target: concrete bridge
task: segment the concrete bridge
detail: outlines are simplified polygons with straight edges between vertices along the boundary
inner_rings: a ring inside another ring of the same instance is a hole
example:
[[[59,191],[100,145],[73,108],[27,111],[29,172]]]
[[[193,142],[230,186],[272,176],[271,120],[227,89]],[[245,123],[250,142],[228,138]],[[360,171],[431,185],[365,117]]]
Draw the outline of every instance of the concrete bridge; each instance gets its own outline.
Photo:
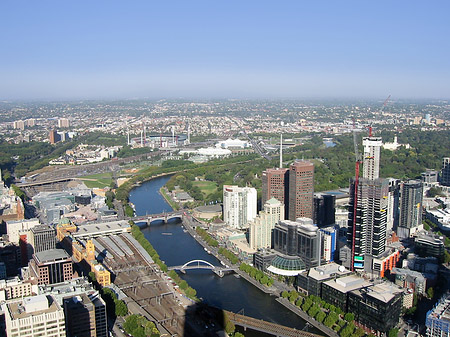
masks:
[[[273,335],[279,337],[319,337],[319,335],[296,329],[258,319],[227,311],[224,310],[230,320],[236,325],[240,326],[244,328],[244,330],[248,328],[258,331]]]
[[[214,265],[207,261],[201,260],[192,260],[188,262],[181,266],[172,266],[167,268],[170,270],[178,270],[183,273],[185,273],[187,269],[188,270],[201,269],[205,269],[213,271],[216,274],[221,277],[223,277],[225,272],[234,272],[235,270],[234,268],[218,266],[214,266]]]
[[[165,222],[163,223],[167,223],[169,220],[177,218],[181,220],[184,215],[184,213],[179,211],[176,211],[172,212],[166,212],[158,214],[153,214],[142,216],[138,216],[131,218],[135,223],[138,222],[144,222],[147,224],[143,226],[138,226],[140,227],[144,227],[149,226],[151,222],[159,220]]]

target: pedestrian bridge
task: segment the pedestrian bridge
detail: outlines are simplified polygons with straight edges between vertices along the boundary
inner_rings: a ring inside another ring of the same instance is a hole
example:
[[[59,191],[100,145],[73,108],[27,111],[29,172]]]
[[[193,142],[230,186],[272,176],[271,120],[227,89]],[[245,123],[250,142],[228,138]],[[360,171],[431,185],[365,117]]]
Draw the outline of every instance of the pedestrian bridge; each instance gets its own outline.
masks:
[[[232,272],[236,269],[233,268],[220,266],[215,266],[209,262],[208,261],[200,260],[191,260],[183,265],[177,266],[172,266],[167,268],[170,270],[178,270],[183,273],[187,272],[185,270],[204,269],[211,270],[219,276],[221,277],[223,276],[225,272]]]

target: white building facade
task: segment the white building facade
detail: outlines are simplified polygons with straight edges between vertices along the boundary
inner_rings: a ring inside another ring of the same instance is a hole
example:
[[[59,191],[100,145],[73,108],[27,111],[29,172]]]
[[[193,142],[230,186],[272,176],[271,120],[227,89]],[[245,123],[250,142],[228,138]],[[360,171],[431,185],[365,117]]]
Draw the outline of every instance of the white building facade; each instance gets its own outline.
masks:
[[[22,300],[3,303],[1,307],[5,315],[6,331],[8,337],[16,337],[20,336],[26,337],[30,336],[57,337],[66,337],[65,322],[65,316],[62,308],[52,296],[38,295],[39,296],[27,297]]]
[[[248,227],[248,222],[254,220],[257,214],[257,192],[255,188],[245,187],[241,187],[230,185],[223,185],[223,202],[224,222],[229,226],[233,228],[240,229]]]
[[[261,211],[255,219],[249,223],[249,244],[251,248],[255,250],[263,248],[270,248],[272,241],[272,231],[276,224],[280,221],[285,220],[284,215],[284,206],[281,202],[274,198],[270,198],[264,205],[264,211]]]

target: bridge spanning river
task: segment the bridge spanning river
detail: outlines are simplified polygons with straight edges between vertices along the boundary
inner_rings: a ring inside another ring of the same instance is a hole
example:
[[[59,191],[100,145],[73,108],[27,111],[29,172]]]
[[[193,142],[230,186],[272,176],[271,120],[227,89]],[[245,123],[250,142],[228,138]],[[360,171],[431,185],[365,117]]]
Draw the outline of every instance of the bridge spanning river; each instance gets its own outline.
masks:
[[[245,329],[249,328],[258,331],[266,333],[271,334],[278,337],[319,337],[320,335],[315,334],[300,330],[299,330],[263,320],[257,319],[239,314],[224,310],[228,317],[234,324],[242,327]]]
[[[136,216],[130,219],[136,222],[144,222],[148,224],[149,226],[152,221],[156,221],[159,220],[164,222],[165,223],[170,220],[175,218],[181,220],[183,217],[184,213],[179,211],[176,211],[172,212],[165,212],[157,214],[150,214],[143,216]]]
[[[184,274],[186,270],[201,269],[206,269],[211,270],[216,274],[221,277],[223,277],[224,273],[227,272],[234,272],[236,268],[231,268],[227,266],[223,267],[224,266],[216,266],[207,261],[196,259],[198,260],[192,260],[188,262],[183,265],[175,266],[168,267],[169,270],[178,270]]]

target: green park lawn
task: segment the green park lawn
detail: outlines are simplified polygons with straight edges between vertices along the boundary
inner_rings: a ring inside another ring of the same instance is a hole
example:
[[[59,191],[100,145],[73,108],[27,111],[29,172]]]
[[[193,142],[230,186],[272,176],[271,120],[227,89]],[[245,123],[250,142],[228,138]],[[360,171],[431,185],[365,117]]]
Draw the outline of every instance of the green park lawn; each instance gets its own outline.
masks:
[[[112,179],[112,173],[99,173],[101,174],[96,174],[84,176],[80,178],[85,183],[88,188],[101,188],[108,187],[111,185]]]
[[[195,181],[191,183],[200,189],[204,196],[206,196],[213,193],[217,191],[217,185],[215,182],[207,181]]]

